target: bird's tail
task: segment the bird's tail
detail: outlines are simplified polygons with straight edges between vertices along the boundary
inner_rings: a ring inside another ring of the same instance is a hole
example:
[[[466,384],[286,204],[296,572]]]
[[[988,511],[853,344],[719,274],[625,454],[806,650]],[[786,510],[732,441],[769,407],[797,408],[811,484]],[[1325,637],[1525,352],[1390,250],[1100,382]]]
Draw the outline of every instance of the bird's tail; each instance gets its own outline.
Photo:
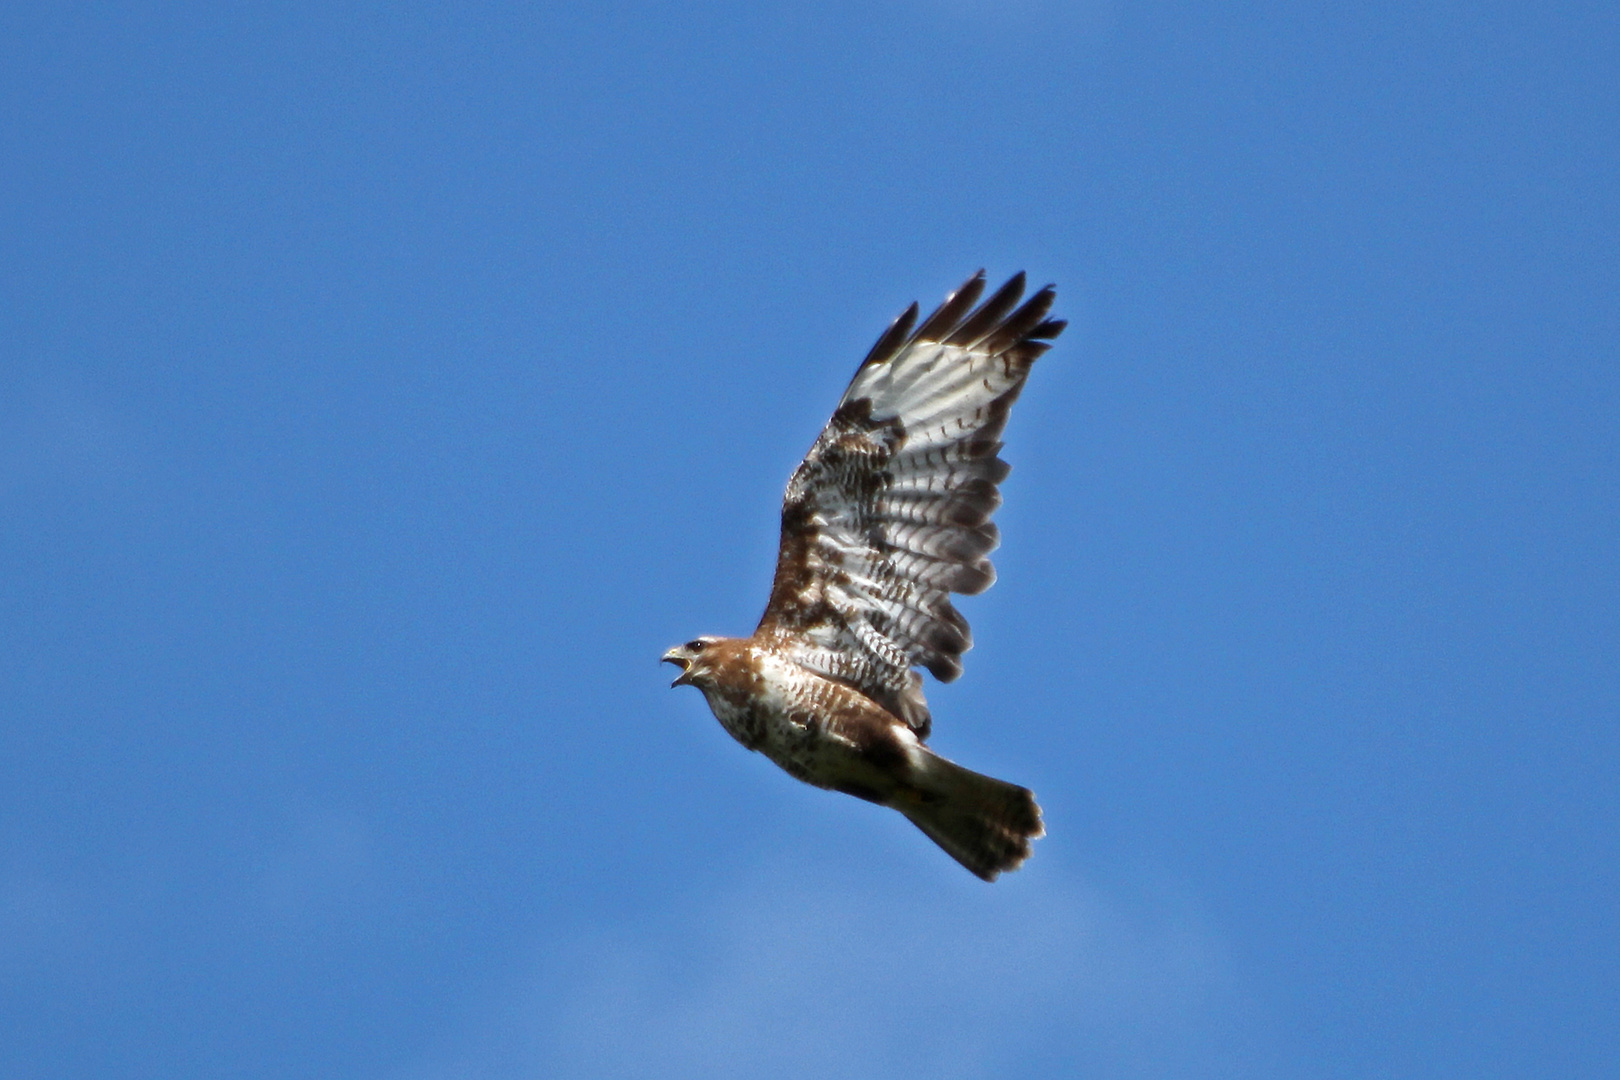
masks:
[[[972,771],[928,751],[915,796],[892,804],[938,845],[971,872],[987,881],[993,881],[1001,872],[1017,869],[1031,854],[1031,841],[1045,834],[1040,811],[1031,790]]]

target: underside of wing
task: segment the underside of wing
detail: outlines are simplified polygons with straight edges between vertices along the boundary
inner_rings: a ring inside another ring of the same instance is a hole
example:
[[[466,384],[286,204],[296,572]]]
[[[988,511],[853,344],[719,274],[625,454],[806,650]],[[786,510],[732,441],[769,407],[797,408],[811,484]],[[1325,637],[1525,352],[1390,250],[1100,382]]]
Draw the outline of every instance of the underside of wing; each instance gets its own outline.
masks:
[[[997,455],[1009,410],[1022,389],[1031,366],[1066,324],[1048,317],[1055,293],[1049,285],[1020,305],[1026,279],[1019,273],[981,304],[985,281],[981,270],[919,325],[915,304],[886,331],[863,362],[825,429],[790,480],[784,499],[781,544],[775,582],[759,632],[779,637],[801,663],[860,688],[926,736],[930,720],[915,665],[948,682],[961,674],[960,655],[972,645],[968,625],[949,600],[949,593],[977,594],[990,587],[995,575],[988,556],[1000,539],[990,517],[1001,501],[997,486],[1009,469]]]

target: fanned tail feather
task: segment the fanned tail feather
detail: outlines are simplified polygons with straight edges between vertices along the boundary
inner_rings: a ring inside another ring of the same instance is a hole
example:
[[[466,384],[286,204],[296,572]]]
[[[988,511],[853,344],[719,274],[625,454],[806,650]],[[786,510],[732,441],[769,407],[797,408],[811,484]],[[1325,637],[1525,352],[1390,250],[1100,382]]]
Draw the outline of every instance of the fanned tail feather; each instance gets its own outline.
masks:
[[[906,817],[956,861],[983,880],[994,881],[1000,873],[1017,869],[1031,854],[1031,841],[1045,835],[1040,810],[1031,790],[972,771],[928,751],[919,798],[896,805]]]

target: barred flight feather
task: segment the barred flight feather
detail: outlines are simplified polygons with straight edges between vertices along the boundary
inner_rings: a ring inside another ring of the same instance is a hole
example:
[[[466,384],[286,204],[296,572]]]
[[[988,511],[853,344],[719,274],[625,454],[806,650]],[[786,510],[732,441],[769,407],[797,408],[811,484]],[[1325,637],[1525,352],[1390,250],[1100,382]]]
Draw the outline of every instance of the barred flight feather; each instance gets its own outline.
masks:
[[[987,556],[1000,542],[990,518],[1002,502],[997,486],[1010,469],[998,456],[1008,415],[1034,363],[1066,325],[1048,317],[1055,293],[1048,285],[1020,305],[1026,281],[1020,272],[980,305],[986,282],[981,270],[918,325],[915,303],[882,334],[856,373],[831,420],[791,478],[784,498],[782,542],[772,594],[755,637],[776,640],[800,665],[863,690],[926,738],[929,714],[912,666],[924,667],[944,682],[957,677],[972,634],[948,595],[981,593],[996,580]]]

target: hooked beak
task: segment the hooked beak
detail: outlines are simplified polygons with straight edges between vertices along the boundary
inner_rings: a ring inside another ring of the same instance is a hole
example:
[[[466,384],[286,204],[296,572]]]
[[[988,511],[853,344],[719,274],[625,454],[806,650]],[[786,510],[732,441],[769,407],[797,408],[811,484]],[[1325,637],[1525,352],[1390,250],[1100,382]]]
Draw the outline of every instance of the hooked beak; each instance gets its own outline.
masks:
[[[661,661],[677,665],[682,669],[681,674],[670,684],[672,688],[678,686],[691,684],[688,675],[690,667],[690,658],[682,653],[681,649],[677,647],[669,650],[661,657]]]

